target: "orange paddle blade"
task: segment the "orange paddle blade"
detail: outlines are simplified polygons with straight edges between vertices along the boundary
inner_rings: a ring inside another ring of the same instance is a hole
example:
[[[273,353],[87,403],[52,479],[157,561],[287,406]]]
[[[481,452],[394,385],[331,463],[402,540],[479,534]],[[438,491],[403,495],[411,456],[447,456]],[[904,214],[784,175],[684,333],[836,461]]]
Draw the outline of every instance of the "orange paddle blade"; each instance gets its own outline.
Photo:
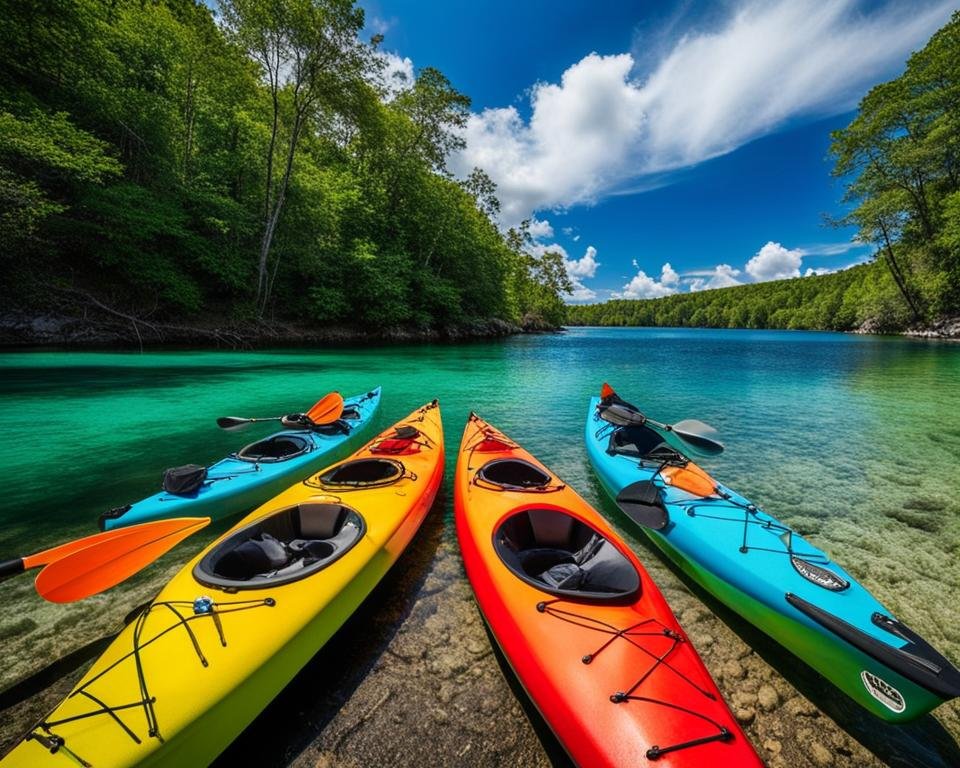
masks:
[[[117,528],[85,537],[27,556],[23,557],[24,569],[29,569],[44,566],[91,546],[126,537],[132,533],[138,533],[143,536],[153,538],[160,537],[183,528],[185,519],[196,522],[204,518],[177,518],[150,522],[132,526]]]
[[[603,401],[610,397],[616,394],[612,387],[608,383],[604,382],[601,388],[600,396]]]
[[[331,392],[325,396],[313,406],[309,410],[306,415],[314,424],[319,425],[330,424],[339,419],[342,414],[344,406],[344,401],[342,396],[337,392]]]
[[[152,523],[115,530],[127,534],[97,542],[54,561],[41,571],[35,582],[36,591],[46,600],[59,603],[76,601],[113,587],[149,565],[181,541],[209,524],[211,518],[177,518],[164,521],[169,526],[159,527]]]

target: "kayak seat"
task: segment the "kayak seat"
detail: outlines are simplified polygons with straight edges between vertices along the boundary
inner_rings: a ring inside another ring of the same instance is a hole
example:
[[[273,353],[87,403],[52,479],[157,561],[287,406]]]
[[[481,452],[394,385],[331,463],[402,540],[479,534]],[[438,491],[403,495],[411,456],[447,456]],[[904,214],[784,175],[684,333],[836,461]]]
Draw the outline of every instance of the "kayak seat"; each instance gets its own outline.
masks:
[[[552,478],[532,463],[525,461],[511,458],[488,461],[477,473],[477,478],[505,489],[522,490],[530,488],[540,488],[546,486]]]
[[[630,561],[612,544],[589,526],[564,512],[551,509],[534,509],[516,513],[505,521],[497,531],[494,540],[495,549],[503,564],[523,581],[547,593],[570,598],[600,600],[616,600],[630,598],[640,590],[639,574]]]
[[[399,460],[383,458],[369,458],[343,462],[317,477],[317,482],[323,487],[369,488],[389,485],[401,479],[406,473],[405,467]]]
[[[285,461],[308,451],[312,445],[305,439],[297,435],[287,434],[277,434],[251,444],[238,451],[235,455],[240,460],[257,463],[273,463]]]
[[[230,535],[208,553],[194,568],[194,577],[203,584],[232,591],[280,585],[305,578],[325,568],[344,554],[359,541],[365,530],[364,520],[354,509],[338,503],[304,502],[275,512],[257,520]]]
[[[669,448],[669,446],[658,433],[646,426],[627,426],[615,430],[611,433],[606,453],[625,455],[637,458],[647,456],[663,446]]]

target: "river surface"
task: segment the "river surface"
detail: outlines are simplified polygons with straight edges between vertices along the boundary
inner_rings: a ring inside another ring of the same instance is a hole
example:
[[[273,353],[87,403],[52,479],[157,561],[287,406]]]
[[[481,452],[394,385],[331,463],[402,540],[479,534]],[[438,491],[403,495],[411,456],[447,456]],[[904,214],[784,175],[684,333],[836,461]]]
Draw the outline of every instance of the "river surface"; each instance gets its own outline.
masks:
[[[208,463],[269,432],[269,425],[252,427],[241,435],[219,431],[214,420],[221,415],[269,416],[306,408],[330,389],[350,395],[383,385],[383,427],[430,399],[439,398],[445,423],[449,478],[464,421],[472,409],[515,438],[600,509],[612,513],[589,469],[581,439],[588,399],[605,380],[659,421],[699,418],[719,428],[727,452],[702,463],[708,471],[798,529],[864,583],[897,615],[957,663],[960,654],[960,344],[803,332],[579,328],[558,335],[524,336],[496,342],[326,350],[4,353],[0,364],[0,556],[23,555],[94,530],[99,512],[156,491],[163,468],[188,463]],[[87,601],[63,606],[43,603],[25,576],[5,583],[0,635],[5,663],[0,670],[0,718],[39,708],[33,697],[62,676],[71,681],[127,611],[151,596],[183,560],[224,526],[198,535],[129,583]],[[812,672],[767,647],[761,662],[784,701],[800,695],[839,733],[830,764],[865,764],[855,750],[865,748],[867,764],[950,765],[960,733],[957,703],[942,707],[926,726],[942,746],[919,762],[898,753],[910,744],[871,733],[891,727],[838,713]],[[725,613],[719,622],[676,574],[662,564],[637,531],[623,530],[668,594],[679,595],[681,622],[705,622],[699,631],[715,649],[704,654],[730,699],[738,677],[715,670],[731,660],[719,641],[732,625],[731,643],[752,643],[756,637]],[[452,500],[449,492],[433,517],[429,545],[420,545],[409,590],[398,597],[417,602],[430,578],[467,596],[452,531]],[[791,756],[791,735],[774,728],[759,704],[748,733],[772,765]],[[531,732],[514,747],[536,764],[551,748]],[[364,689],[360,676],[345,691],[327,692],[345,706]],[[337,712],[330,711],[311,735],[322,741],[325,729],[337,728]],[[387,631],[380,652],[409,630],[405,626]],[[335,739],[338,751],[364,728],[344,726],[345,737]],[[494,673],[490,696],[512,697]],[[484,754],[479,734],[474,751],[461,754],[464,765]],[[288,746],[280,763],[303,756]],[[413,762],[415,751],[389,754]],[[364,663],[378,669],[375,648]],[[334,749],[327,761],[347,760]],[[408,623],[410,610],[396,619]]]

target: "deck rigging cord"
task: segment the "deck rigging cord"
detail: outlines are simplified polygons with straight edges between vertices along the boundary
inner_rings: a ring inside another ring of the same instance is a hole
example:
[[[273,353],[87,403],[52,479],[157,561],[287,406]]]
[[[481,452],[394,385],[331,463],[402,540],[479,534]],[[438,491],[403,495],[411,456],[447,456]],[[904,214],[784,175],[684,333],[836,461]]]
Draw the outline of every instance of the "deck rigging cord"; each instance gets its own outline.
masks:
[[[219,603],[205,596],[192,601],[165,601],[152,603],[137,617],[133,635],[133,649],[116,660],[71,693],[68,697],[83,696],[97,705],[96,709],[56,720],[41,719],[28,733],[25,740],[35,740],[54,754],[62,752],[83,767],[91,765],[66,747],[66,739],[52,731],[58,726],[79,720],[100,715],[108,715],[138,745],[143,740],[116,714],[123,710],[141,708],[146,720],[148,737],[163,741],[154,706],[156,699],[149,691],[142,656],[142,651],[165,635],[181,627],[185,630],[202,666],[209,667],[209,662],[203,652],[196,634],[190,626],[191,622],[207,617],[213,621],[222,647],[227,647],[227,641],[219,615],[261,607],[275,607],[276,601],[271,597],[254,600],[244,600]],[[111,706],[88,690],[91,685],[132,657],[134,661],[141,700]],[[143,641],[146,619],[154,609],[167,609],[176,617],[174,623]],[[193,611],[188,615],[183,608]]]
[[[726,727],[704,714],[672,702],[637,694],[638,689],[660,668],[667,669],[711,701],[716,701],[717,697],[700,686],[668,661],[671,654],[687,640],[679,633],[671,629],[655,618],[647,618],[626,627],[620,628],[595,618],[557,607],[556,603],[567,602],[562,598],[538,602],[535,607],[538,612],[585,629],[610,635],[597,650],[581,656],[581,664],[590,665],[598,655],[619,639],[625,640],[652,659],[653,663],[629,688],[609,694],[610,703],[618,704],[629,701],[637,701],[670,708],[690,715],[712,725],[716,729],[715,733],[667,746],[653,745],[646,750],[647,759],[654,760],[668,753],[717,741],[730,741],[734,734]],[[638,639],[645,637],[667,637],[672,642],[667,649],[658,655],[644,646]]]

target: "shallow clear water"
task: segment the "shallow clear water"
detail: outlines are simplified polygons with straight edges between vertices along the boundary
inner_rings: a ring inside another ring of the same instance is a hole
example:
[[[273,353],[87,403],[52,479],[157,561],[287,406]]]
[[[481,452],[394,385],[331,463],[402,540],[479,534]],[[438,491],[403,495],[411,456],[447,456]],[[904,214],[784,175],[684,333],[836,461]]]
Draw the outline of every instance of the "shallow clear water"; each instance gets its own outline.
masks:
[[[603,505],[586,460],[581,437],[588,398],[604,380],[660,421],[699,418],[717,426],[728,449],[721,457],[702,462],[711,473],[795,526],[865,583],[890,609],[957,662],[960,655],[960,345],[822,333],[651,329],[576,329],[561,335],[529,336],[488,343],[262,352],[152,352],[147,354],[50,352],[0,354],[0,555],[25,554],[93,530],[98,512],[156,491],[162,469],[187,462],[207,463],[270,431],[266,425],[241,434],[220,432],[213,421],[220,415],[268,416],[305,408],[331,388],[349,394],[384,385],[383,426],[435,396],[442,401],[449,470],[467,412],[474,409],[522,443],[591,501]],[[0,612],[0,638],[8,662],[0,673],[0,690],[98,636],[139,600],[148,597],[185,556],[214,534],[206,532],[129,584],[73,606],[50,606],[36,597],[26,576],[3,584],[8,611]]]

